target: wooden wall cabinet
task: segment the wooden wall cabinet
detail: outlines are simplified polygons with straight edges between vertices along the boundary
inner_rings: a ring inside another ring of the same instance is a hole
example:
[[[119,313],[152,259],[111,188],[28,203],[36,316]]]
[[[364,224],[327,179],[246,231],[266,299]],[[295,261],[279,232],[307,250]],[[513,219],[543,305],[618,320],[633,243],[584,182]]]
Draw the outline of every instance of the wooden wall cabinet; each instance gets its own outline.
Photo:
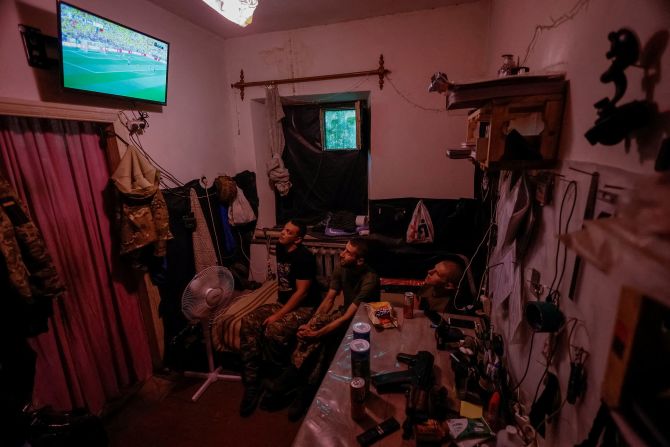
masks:
[[[560,134],[565,100],[566,83],[561,76],[548,79],[533,77],[531,82],[524,83],[525,79],[521,78],[511,80],[507,78],[480,83],[454,85],[454,90],[447,96],[447,109],[469,108],[474,109],[469,113],[466,135],[466,145],[472,148],[472,156],[482,169],[494,170],[501,169],[549,168],[557,161]]]

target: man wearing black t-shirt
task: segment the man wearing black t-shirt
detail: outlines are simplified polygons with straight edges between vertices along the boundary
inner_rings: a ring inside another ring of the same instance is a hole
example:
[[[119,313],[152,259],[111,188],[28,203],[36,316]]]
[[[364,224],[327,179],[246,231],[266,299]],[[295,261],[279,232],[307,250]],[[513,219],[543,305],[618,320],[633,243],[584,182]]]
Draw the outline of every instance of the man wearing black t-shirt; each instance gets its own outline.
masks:
[[[277,248],[278,302],[261,306],[243,318],[240,331],[240,348],[242,356],[242,378],[245,390],[240,406],[240,416],[248,416],[253,412],[261,395],[260,379],[259,375],[261,362],[265,361],[277,369],[283,368],[288,362],[288,358],[298,327],[307,322],[313,311],[320,303],[320,295],[316,279],[316,262],[314,256],[301,244],[307,228],[303,225],[290,220],[284,227],[279,237]]]
[[[365,239],[355,238],[349,241],[340,255],[340,262],[334,269],[327,294],[307,323],[299,327],[297,333],[298,343],[291,356],[291,365],[274,381],[266,381],[266,387],[277,394],[298,385],[297,395],[288,412],[289,419],[295,421],[303,415],[328,367],[331,358],[338,346],[359,306],[366,302],[378,301],[380,296],[380,281],[378,275],[367,263],[369,248]],[[333,310],[335,299],[342,292],[344,304]]]

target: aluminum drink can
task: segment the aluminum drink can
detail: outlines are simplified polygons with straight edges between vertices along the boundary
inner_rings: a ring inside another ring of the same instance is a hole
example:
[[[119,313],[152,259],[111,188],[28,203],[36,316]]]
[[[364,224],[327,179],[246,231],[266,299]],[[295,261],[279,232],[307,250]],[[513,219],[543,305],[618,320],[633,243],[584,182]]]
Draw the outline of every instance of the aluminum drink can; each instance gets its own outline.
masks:
[[[370,334],[371,328],[370,324],[363,322],[358,322],[353,325],[353,339],[362,339],[368,341],[370,344]]]
[[[366,394],[369,389],[370,369],[370,343],[362,339],[357,339],[350,342],[351,360],[351,366],[352,378],[357,377],[365,379],[365,386]]]
[[[412,319],[414,316],[414,304],[415,294],[412,292],[407,292],[404,294],[403,311],[404,318],[408,319]]]
[[[364,419],[366,415],[364,402],[366,397],[366,380],[360,377],[354,377],[350,383],[351,416],[353,420],[360,420]]]

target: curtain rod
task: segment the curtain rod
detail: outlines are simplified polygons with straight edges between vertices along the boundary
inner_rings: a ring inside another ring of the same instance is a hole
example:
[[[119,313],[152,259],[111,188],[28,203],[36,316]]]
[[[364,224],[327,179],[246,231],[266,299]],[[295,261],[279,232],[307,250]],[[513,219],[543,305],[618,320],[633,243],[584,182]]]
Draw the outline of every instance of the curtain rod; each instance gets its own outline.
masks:
[[[245,82],[244,79],[244,71],[240,70],[240,81],[231,85],[231,88],[236,88],[240,90],[240,97],[242,101],[244,98],[244,91],[245,87],[263,86],[293,83],[298,83],[316,81],[335,79],[366,76],[371,75],[379,75],[379,86],[380,90],[383,89],[384,81],[384,76],[390,72],[390,70],[384,68],[384,59],[383,54],[380,54],[379,61],[379,68],[375,70],[364,71],[325,75],[317,76],[294,78],[261,81]]]

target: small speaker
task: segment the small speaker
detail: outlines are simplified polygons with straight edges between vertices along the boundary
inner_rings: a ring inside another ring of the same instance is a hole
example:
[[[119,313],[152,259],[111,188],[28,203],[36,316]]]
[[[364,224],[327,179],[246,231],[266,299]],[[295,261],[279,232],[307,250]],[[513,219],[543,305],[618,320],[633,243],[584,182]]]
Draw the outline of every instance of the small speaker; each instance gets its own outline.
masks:
[[[21,34],[28,63],[31,66],[37,68],[47,69],[55,66],[58,60],[48,57],[47,50],[47,43],[51,44],[58,41],[53,37],[43,35],[39,29],[24,25],[19,25],[19,29]]]

